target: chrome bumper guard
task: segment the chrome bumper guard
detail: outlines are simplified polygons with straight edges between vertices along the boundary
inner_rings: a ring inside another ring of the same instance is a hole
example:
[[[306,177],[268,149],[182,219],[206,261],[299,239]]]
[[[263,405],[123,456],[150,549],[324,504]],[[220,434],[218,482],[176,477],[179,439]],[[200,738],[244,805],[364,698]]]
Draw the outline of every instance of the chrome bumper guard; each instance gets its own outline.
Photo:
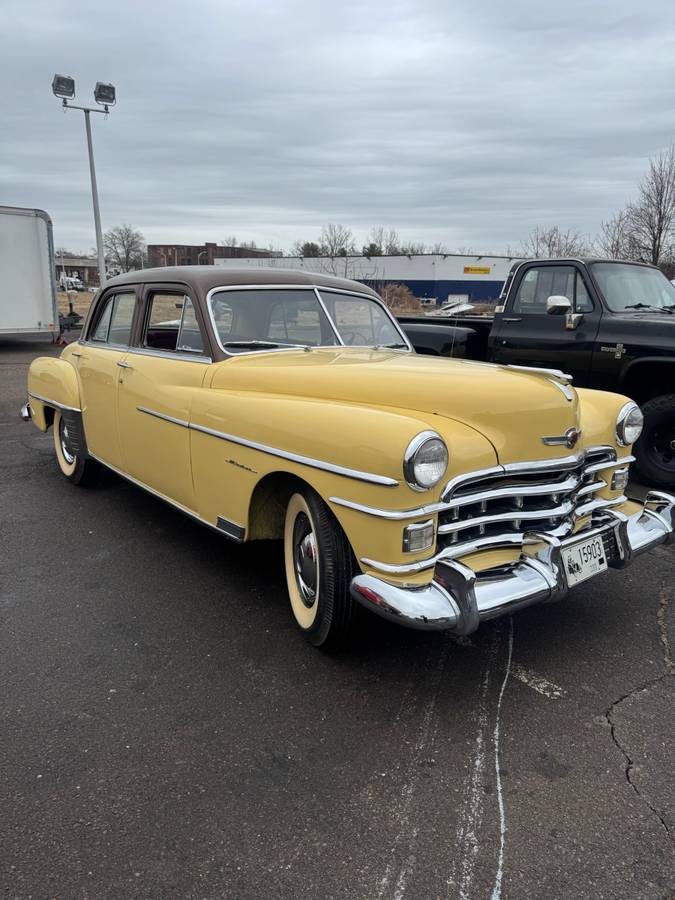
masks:
[[[360,604],[385,618],[409,627],[422,630],[448,630],[461,636],[476,631],[481,621],[504,615],[537,603],[553,602],[562,599],[568,591],[561,550],[583,538],[599,534],[613,534],[617,549],[609,563],[610,567],[621,568],[629,564],[635,556],[657,545],[671,541],[675,525],[675,497],[659,491],[649,491],[641,510],[630,516],[613,509],[602,510],[588,528],[564,540],[544,534],[530,533],[525,535],[520,560],[508,565],[478,573],[456,560],[440,559],[436,565],[432,582],[420,588],[399,586],[368,574],[357,575],[351,582],[351,594]]]

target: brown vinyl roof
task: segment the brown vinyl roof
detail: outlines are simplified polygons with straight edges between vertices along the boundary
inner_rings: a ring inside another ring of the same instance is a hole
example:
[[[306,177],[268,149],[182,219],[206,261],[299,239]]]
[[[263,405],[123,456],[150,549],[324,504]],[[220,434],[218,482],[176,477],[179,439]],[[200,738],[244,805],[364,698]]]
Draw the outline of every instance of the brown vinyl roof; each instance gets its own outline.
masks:
[[[203,296],[211,289],[223,286],[246,285],[312,285],[359,292],[375,295],[375,291],[360,282],[338,277],[299,270],[270,267],[251,267],[244,269],[214,266],[178,266],[153,268],[129,272],[112,278],[107,282],[106,287],[142,283],[158,283],[187,284]]]

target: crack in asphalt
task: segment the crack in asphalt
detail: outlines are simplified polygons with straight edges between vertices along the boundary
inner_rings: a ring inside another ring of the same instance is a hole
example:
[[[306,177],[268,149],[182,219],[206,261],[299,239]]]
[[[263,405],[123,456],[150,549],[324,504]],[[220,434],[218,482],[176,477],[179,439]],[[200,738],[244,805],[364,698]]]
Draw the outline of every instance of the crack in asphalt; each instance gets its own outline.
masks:
[[[669,596],[664,586],[659,595],[659,605],[657,611],[657,624],[659,632],[659,639],[663,647],[663,658],[664,672],[659,676],[650,680],[639,686],[631,689],[612,703],[605,713],[605,717],[610,727],[610,733],[614,743],[623,756],[626,762],[624,772],[626,780],[635,793],[657,818],[668,836],[672,839],[671,831],[666,821],[645,795],[641,793],[631,776],[634,766],[634,761],[626,749],[619,740],[616,733],[616,725],[612,718],[614,710],[627,699],[646,691],[675,674],[675,669],[666,624],[666,616],[669,600]]]

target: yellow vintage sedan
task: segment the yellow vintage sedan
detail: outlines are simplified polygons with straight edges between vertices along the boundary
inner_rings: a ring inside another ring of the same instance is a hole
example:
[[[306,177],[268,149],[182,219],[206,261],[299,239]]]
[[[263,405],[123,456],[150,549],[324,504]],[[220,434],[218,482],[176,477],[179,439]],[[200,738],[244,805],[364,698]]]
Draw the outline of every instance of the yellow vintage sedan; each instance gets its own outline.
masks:
[[[355,602],[402,625],[468,634],[483,621],[535,603],[559,600],[571,588],[614,567],[624,567],[636,555],[672,537],[675,497],[652,490],[641,503],[625,497],[633,441],[639,437],[642,421],[638,407],[624,396],[574,388],[564,373],[417,356],[399,326],[375,292],[353,281],[288,270],[224,271],[214,267],[175,267],[133,272],[113,279],[95,298],[80,339],[55,358],[37,358],[30,367],[25,415],[42,431],[53,428],[56,459],[63,475],[76,485],[92,483],[103,465],[234,541],[283,539],[290,606],[297,624],[314,646],[336,646],[347,632]]]

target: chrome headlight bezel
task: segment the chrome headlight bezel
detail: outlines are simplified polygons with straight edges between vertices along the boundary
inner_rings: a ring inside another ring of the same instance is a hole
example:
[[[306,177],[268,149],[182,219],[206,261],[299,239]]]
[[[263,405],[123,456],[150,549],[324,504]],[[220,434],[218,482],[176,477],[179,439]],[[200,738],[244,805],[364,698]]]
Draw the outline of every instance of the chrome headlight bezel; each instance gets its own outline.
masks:
[[[403,467],[404,478],[409,487],[418,492],[425,492],[431,490],[438,485],[446,473],[449,459],[448,447],[442,437],[434,431],[422,431],[411,440],[404,454]],[[419,461],[419,452],[431,442],[437,443],[441,445],[444,457],[442,467],[437,477],[432,481],[425,481],[419,478],[416,466]]]
[[[642,412],[639,407],[635,402],[631,401],[623,406],[619,412],[616,424],[616,438],[619,445],[623,447],[633,445],[639,438],[643,429],[644,418]],[[633,432],[628,433],[628,429],[634,429],[638,427],[638,423],[640,428],[636,436]],[[639,423],[628,421],[631,417],[634,419],[639,417]]]

